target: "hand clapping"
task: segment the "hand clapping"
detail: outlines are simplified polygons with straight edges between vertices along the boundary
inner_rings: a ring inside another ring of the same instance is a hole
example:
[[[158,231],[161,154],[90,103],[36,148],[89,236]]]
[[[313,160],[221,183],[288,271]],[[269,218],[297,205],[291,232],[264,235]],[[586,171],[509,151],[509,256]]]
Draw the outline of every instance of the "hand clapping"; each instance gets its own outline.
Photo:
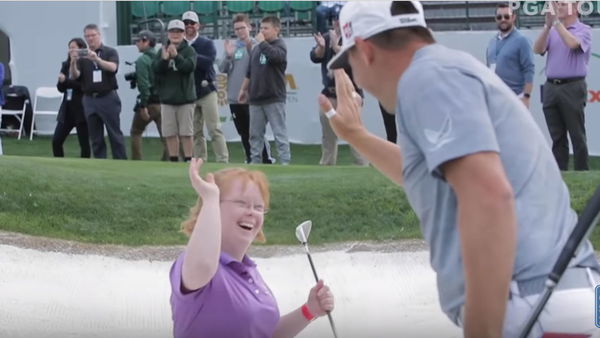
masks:
[[[319,47],[324,48],[325,46],[325,40],[323,36],[322,36],[320,32],[315,33],[317,34],[313,34],[313,35],[318,46]]]

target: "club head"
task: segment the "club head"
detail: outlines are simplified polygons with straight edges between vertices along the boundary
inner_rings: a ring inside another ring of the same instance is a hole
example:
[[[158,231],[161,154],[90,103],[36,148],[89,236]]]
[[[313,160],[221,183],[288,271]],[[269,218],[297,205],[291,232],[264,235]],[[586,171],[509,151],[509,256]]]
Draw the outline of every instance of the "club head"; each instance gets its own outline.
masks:
[[[308,221],[304,221],[304,222],[297,226],[296,231],[295,233],[298,240],[303,244],[307,243],[310,232],[311,231],[312,223],[309,219]]]

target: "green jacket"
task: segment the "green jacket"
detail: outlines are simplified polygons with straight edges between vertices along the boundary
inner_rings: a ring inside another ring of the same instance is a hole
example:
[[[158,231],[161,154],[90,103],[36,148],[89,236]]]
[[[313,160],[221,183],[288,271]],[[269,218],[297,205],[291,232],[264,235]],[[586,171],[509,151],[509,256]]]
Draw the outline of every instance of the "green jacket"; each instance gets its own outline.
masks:
[[[152,65],[156,52],[155,48],[151,47],[140,56],[138,58],[135,63],[137,85],[139,93],[138,98],[138,102],[141,107],[146,107],[150,103],[158,103],[158,93],[155,80],[155,74]]]
[[[178,105],[193,103],[196,99],[196,92],[195,87],[194,72],[196,65],[196,53],[194,49],[188,45],[187,41],[183,40],[177,49],[177,55],[174,59],[166,60],[162,60],[162,50],[159,49],[153,61],[153,67],[156,75],[157,81],[156,81],[161,104]]]

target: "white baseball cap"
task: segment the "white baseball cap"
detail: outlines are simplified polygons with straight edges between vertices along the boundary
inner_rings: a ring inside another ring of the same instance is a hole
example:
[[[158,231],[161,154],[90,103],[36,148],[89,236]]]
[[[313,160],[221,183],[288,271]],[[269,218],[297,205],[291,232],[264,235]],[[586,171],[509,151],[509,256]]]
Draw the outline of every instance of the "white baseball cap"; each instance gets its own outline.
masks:
[[[199,23],[199,19],[197,14],[193,11],[188,11],[184,13],[183,13],[182,17],[181,21],[190,20],[196,23]]]
[[[175,19],[170,21],[167,28],[167,31],[169,31],[173,29],[177,29],[183,31],[185,31],[185,26],[183,22],[183,21]]]
[[[413,13],[396,15],[392,15],[391,12],[393,1],[349,1],[343,7],[340,13],[339,20],[342,36],[342,45],[341,49],[337,54],[328,64],[328,69],[344,68],[348,63],[348,52],[355,44],[355,38],[359,37],[365,39],[385,31],[397,28],[408,27],[427,27],[424,16],[423,7],[419,1],[410,1],[419,13]]]

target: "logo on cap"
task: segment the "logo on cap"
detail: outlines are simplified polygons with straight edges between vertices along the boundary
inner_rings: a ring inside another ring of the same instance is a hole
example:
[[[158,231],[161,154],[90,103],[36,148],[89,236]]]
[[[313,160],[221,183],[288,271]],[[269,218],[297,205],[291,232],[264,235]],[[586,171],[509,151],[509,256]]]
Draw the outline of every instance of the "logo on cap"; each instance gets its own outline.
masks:
[[[401,24],[417,23],[417,19],[413,17],[399,17],[399,20]]]
[[[345,37],[347,39],[351,38],[352,34],[353,36],[353,31],[351,22],[347,22],[347,23],[343,25],[342,29]]]

